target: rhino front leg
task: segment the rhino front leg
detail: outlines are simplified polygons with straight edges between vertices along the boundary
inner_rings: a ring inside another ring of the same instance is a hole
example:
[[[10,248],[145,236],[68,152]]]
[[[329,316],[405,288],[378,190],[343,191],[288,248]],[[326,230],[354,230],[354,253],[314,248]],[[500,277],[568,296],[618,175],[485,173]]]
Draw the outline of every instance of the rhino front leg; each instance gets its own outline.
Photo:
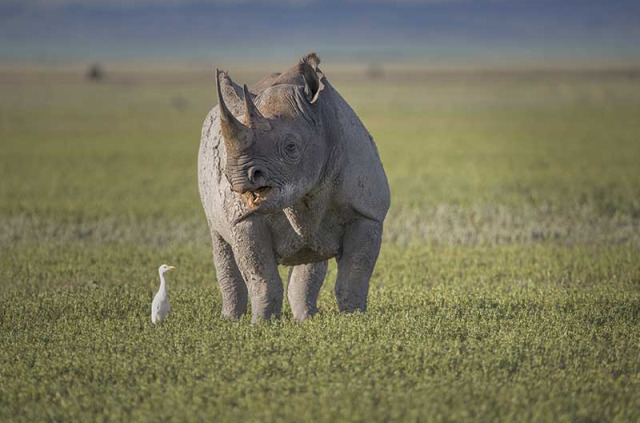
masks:
[[[213,256],[217,279],[222,295],[222,317],[227,318],[237,319],[246,313],[247,307],[248,296],[246,284],[241,275],[236,264],[232,250],[229,244],[225,241],[216,233],[212,235],[213,247]]]
[[[251,302],[252,322],[256,323],[261,319],[279,318],[281,313],[283,297],[283,287],[273,249],[270,233],[263,223],[258,219],[249,219],[236,225],[234,237],[234,255],[239,269],[247,285],[249,295]]]
[[[338,274],[335,288],[335,292],[339,310],[343,312],[366,311],[369,282],[379,253],[382,236],[382,223],[367,219],[360,219],[351,224],[344,235],[342,252],[338,259]]]
[[[302,321],[312,316],[318,312],[317,305],[317,298],[325,278],[328,265],[327,261],[300,265],[291,267],[288,280],[287,294],[294,318],[297,320]]]

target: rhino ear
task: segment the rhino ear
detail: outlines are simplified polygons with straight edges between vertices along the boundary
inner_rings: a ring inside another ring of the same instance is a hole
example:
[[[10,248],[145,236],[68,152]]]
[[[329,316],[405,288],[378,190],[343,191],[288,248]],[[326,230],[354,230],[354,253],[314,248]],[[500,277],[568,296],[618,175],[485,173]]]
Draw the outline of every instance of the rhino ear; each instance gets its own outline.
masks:
[[[322,81],[323,76],[318,66],[320,62],[320,58],[313,51],[302,58],[298,66],[298,71],[303,78],[305,83],[305,94],[309,103],[314,104],[317,100],[320,93],[324,88]]]

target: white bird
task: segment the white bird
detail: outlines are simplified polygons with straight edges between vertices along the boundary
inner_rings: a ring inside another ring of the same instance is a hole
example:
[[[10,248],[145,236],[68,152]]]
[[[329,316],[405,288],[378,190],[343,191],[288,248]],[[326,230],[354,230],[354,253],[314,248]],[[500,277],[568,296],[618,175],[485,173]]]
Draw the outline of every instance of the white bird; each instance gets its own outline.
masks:
[[[160,279],[160,287],[153,300],[151,318],[153,324],[158,324],[164,320],[170,311],[170,307],[169,298],[166,286],[165,272],[175,268],[176,267],[163,264],[158,268]]]

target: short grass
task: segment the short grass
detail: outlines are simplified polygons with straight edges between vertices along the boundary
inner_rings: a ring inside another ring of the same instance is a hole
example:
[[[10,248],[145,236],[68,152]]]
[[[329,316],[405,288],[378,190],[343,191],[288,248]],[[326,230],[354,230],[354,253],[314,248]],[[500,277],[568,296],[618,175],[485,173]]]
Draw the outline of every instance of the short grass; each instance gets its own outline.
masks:
[[[0,421],[189,420],[226,421],[640,421],[640,79],[633,73],[550,74],[392,73],[374,80],[325,68],[326,72],[363,119],[377,141],[391,185],[393,204],[385,229],[385,241],[371,285],[369,313],[362,315],[339,315],[331,292],[336,269],[333,263],[320,299],[321,315],[303,324],[294,323],[286,306],[283,320],[252,326],[247,319],[237,322],[222,321],[206,226],[197,195],[196,159],[201,121],[215,98],[210,74],[183,70],[115,72],[102,84],[87,84],[72,72],[2,70],[0,112]],[[152,327],[148,314],[160,263],[165,262],[179,266],[169,277],[173,313],[163,327]],[[255,72],[237,72],[240,80],[256,80]]]

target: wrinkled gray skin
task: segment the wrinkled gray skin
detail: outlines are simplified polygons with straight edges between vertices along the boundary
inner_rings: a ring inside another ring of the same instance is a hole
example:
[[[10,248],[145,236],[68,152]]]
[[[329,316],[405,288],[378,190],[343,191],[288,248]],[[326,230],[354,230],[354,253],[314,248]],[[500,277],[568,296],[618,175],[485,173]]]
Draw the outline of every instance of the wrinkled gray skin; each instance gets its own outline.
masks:
[[[212,109],[204,122],[199,155],[199,185],[201,198],[212,236],[214,261],[223,301],[222,316],[236,319],[245,313],[250,298],[253,322],[279,316],[282,308],[283,286],[278,270],[278,264],[291,266],[287,294],[295,319],[303,320],[317,313],[317,298],[327,270],[327,260],[335,257],[339,266],[335,292],[339,309],[346,312],[366,311],[369,282],[380,248],[383,224],[390,202],[388,183],[375,143],[355,113],[326,79],[318,68],[319,60],[315,54],[309,54],[285,73],[268,75],[250,91],[233,83],[227,73],[217,72],[219,105]]]

